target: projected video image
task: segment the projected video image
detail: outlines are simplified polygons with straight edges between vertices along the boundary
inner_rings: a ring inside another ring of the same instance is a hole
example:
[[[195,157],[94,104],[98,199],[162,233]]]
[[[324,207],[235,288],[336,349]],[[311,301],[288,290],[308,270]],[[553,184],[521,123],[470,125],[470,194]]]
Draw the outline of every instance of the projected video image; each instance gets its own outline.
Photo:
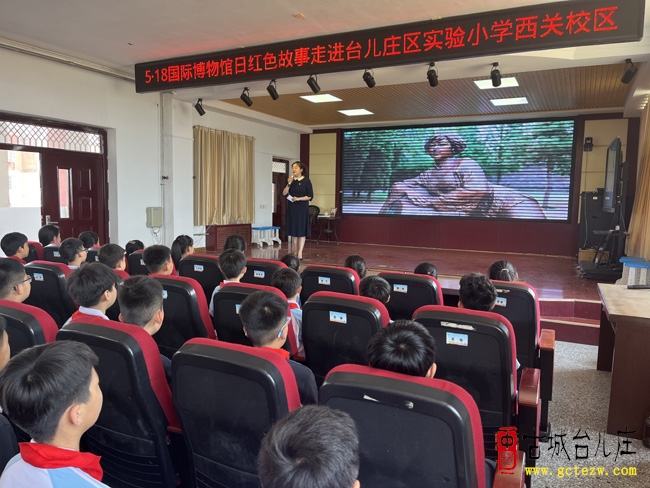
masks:
[[[513,219],[541,219],[568,220],[574,133],[574,120],[547,121],[435,127],[359,130],[344,131],[342,170],[342,212],[350,214],[390,214],[394,215]]]

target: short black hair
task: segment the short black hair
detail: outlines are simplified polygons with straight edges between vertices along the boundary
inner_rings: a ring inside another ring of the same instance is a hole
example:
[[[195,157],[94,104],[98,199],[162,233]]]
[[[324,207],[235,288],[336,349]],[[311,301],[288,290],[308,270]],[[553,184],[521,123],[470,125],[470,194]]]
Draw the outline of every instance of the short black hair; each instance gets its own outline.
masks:
[[[125,258],[125,250],[117,244],[109,243],[101,246],[98,253],[98,258],[99,262],[104,264],[112,269],[115,269],[120,261]]]
[[[288,267],[298,272],[300,267],[300,261],[297,255],[293,253],[287,253],[279,260],[282,262]]]
[[[378,276],[367,276],[361,280],[359,287],[359,295],[367,297],[374,298],[385,304],[388,302],[390,296],[391,290],[390,284],[385,279]]]
[[[134,252],[138,250],[141,250],[145,248],[144,244],[142,241],[136,239],[136,240],[129,240],[125,246],[125,251],[127,255],[127,256]]]
[[[258,457],[258,472],[263,488],[351,488],[359,476],[359,442],[355,421],[345,412],[324,406],[308,405],[293,411],[274,425],[263,439]]]
[[[60,231],[59,227],[53,224],[48,224],[41,227],[38,232],[38,239],[40,243],[44,246],[50,245],[56,237],[60,235]]]
[[[427,262],[423,262],[416,266],[413,274],[418,274],[429,275],[437,279],[437,270],[436,266]]]
[[[460,281],[459,296],[459,300],[465,308],[473,310],[484,311],[490,311],[496,302],[497,294],[495,287],[488,277],[480,273],[470,273],[463,276]]]
[[[0,299],[4,299],[9,296],[12,290],[18,283],[24,279],[25,275],[25,269],[23,264],[19,261],[15,259],[5,258],[0,258]]]
[[[265,291],[258,291],[251,294],[242,301],[239,311],[239,315],[243,325],[246,329],[248,338],[250,339],[254,346],[261,347],[272,342],[277,335],[287,317],[288,302],[273,292]]]
[[[148,276],[139,275],[126,279],[118,289],[118,295],[117,297],[122,317],[125,323],[136,325],[143,327],[152,320],[155,313],[163,309],[163,288],[161,283],[155,279]]]
[[[234,279],[240,275],[246,265],[246,257],[242,251],[235,249],[224,250],[218,258],[218,265],[222,272],[225,279]]]
[[[85,248],[91,248],[99,243],[99,237],[97,233],[93,231],[84,231],[79,234],[78,238],[83,242]]]
[[[90,386],[93,368],[99,363],[95,353],[85,344],[73,341],[56,341],[52,343],[32,347],[22,351],[11,359],[0,374],[0,403],[4,412],[10,420],[26,432],[38,443],[48,443],[56,435],[60,420],[67,408],[76,403],[86,403],[90,397]]]
[[[356,271],[360,279],[362,279],[366,276],[367,270],[367,266],[364,258],[359,255],[350,255],[345,259],[344,267],[350,268]]]
[[[419,323],[411,320],[396,320],[375,334],[369,341],[366,359],[369,366],[403,374],[422,377],[426,376],[429,369],[435,362],[435,341],[426,328]]]
[[[75,270],[68,276],[66,285],[68,293],[78,305],[86,307],[91,307],[98,304],[104,291],[110,290],[120,282],[120,278],[115,271],[104,264],[97,262],[92,262],[88,263],[83,263],[80,268]]]
[[[493,263],[490,267],[488,273],[490,279],[493,280],[507,281],[512,282],[516,280],[517,274],[516,269],[512,263],[506,260],[500,260]]]
[[[300,275],[294,270],[290,268],[281,268],[274,272],[271,278],[271,286],[277,288],[288,298],[293,297],[297,294],[302,282]]]
[[[68,264],[75,260],[75,255],[87,248],[80,239],[74,238],[67,238],[63,240],[59,246],[59,251],[61,258],[65,260]]]
[[[240,251],[245,252],[247,246],[246,241],[241,235],[236,234],[227,237],[223,248],[224,251],[230,249],[235,249]]]
[[[146,247],[143,253],[142,258],[149,273],[154,274],[159,273],[167,262],[171,260],[171,251],[167,246],[161,245],[151,245],[153,246]]]
[[[23,247],[28,240],[27,236],[19,232],[12,232],[4,235],[0,241],[0,247],[7,257],[13,256],[17,253],[19,248]]]

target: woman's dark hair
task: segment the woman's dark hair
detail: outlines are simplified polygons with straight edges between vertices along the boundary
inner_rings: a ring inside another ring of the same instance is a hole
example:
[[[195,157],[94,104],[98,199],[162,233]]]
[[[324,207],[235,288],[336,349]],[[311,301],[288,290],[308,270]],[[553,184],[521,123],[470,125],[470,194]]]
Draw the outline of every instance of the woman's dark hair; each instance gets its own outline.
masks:
[[[244,252],[246,251],[246,240],[240,235],[236,234],[234,235],[228,236],[224,244],[223,250],[233,249],[238,250]]]
[[[287,253],[279,260],[282,262],[290,268],[297,272],[299,271],[300,265],[300,261],[298,257],[293,253]]]
[[[448,142],[451,146],[452,155],[458,155],[462,153],[468,144],[457,134],[453,133],[446,133],[442,132],[430,137],[424,145],[424,149],[427,154],[429,153],[429,147],[433,145],[437,145],[444,141]]]
[[[296,165],[298,165],[300,169],[301,167],[302,172],[302,176],[304,176],[306,177],[307,168],[306,167],[303,163],[299,161],[294,161],[291,166]]]
[[[429,275],[437,279],[437,270],[436,266],[430,263],[426,262],[422,262],[414,269],[414,274],[422,274]]]
[[[180,267],[180,261],[184,254],[186,254],[189,248],[194,245],[193,239],[186,235],[179,235],[173,242],[171,248],[171,253],[175,268],[177,271]]]
[[[142,241],[135,239],[137,240],[132,240],[128,241],[125,247],[126,254],[127,256],[134,252],[138,250],[142,250],[145,247]]]
[[[495,262],[490,266],[488,274],[491,280],[496,280],[512,282],[516,280],[517,276],[517,271],[513,264],[506,260],[500,260]]]
[[[364,258],[359,255],[350,255],[345,259],[344,267],[350,268],[356,271],[360,279],[362,279],[366,276],[367,270],[367,266]]]

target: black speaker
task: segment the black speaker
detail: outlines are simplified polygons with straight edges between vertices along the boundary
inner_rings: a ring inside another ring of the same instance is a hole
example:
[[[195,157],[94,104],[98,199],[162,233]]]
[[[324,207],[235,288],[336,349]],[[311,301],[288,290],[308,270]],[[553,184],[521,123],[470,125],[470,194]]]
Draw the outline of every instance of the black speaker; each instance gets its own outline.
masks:
[[[597,248],[605,238],[603,235],[594,233],[594,231],[608,231],[613,220],[614,214],[602,211],[604,188],[599,188],[594,192],[585,192],[581,193],[581,203],[579,233],[579,249]]]

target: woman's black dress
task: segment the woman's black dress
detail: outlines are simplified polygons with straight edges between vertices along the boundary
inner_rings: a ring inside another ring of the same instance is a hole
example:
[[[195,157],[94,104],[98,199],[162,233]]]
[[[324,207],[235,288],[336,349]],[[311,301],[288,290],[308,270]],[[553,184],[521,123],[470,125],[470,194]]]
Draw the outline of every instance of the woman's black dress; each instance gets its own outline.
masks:
[[[297,237],[305,237],[310,235],[309,214],[309,205],[312,198],[313,200],[313,188],[310,180],[306,177],[301,180],[293,180],[289,189],[289,194],[293,197],[300,197],[309,196],[309,201],[287,201],[286,229],[285,231],[288,236]]]

